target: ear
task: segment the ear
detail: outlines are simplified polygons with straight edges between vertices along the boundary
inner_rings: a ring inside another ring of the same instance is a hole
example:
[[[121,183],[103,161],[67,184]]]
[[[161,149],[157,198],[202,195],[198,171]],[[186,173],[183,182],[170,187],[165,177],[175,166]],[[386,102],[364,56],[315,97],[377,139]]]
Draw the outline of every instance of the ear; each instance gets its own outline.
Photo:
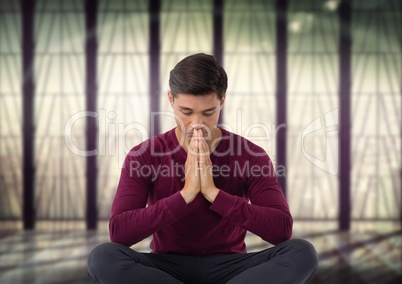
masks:
[[[170,105],[173,107],[174,99],[173,95],[169,89],[168,93],[168,97]]]
[[[225,102],[226,96],[226,92],[225,94],[222,98],[220,102],[220,109],[221,111]]]

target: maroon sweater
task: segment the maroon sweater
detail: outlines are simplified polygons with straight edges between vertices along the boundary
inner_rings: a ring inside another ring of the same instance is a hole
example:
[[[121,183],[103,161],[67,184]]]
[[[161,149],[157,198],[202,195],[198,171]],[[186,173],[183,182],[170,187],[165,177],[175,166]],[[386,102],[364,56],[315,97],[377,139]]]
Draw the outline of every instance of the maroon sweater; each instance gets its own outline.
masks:
[[[111,241],[130,246],[153,234],[151,248],[154,253],[168,253],[192,255],[203,255],[225,253],[246,253],[245,239],[246,231],[252,232],[271,244],[277,244],[290,238],[292,233],[292,218],[286,201],[276,178],[273,166],[266,152],[260,147],[240,136],[222,129],[223,136],[215,151],[211,155],[214,184],[220,191],[212,205],[200,193],[190,204],[186,204],[179,191],[184,187],[184,166],[187,154],[180,145],[173,129],[165,133],[151,138],[133,148],[126,157],[115,197],[112,206],[109,226]]]

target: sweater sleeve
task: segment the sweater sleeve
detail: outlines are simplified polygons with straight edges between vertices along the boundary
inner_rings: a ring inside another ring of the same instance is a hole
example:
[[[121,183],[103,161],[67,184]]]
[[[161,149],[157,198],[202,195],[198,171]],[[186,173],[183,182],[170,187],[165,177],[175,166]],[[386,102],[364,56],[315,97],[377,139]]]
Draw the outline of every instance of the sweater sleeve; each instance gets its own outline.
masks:
[[[260,157],[253,157],[248,178],[248,194],[250,199],[250,203],[244,198],[232,195],[222,190],[219,193],[209,208],[234,224],[259,236],[266,241],[275,245],[284,241],[290,238],[292,234],[292,228],[293,222],[288,205],[276,177],[274,168],[267,154]]]
[[[111,241],[125,245],[130,246],[140,241],[158,231],[176,222],[191,211],[179,192],[162,199],[147,207],[148,194],[151,184],[151,177],[145,177],[134,173],[133,168],[138,168],[138,165],[150,166],[151,164],[145,153],[139,156],[128,154],[126,158],[122,169],[120,179],[114,200],[113,201],[111,211],[111,217],[109,223],[109,232]]]

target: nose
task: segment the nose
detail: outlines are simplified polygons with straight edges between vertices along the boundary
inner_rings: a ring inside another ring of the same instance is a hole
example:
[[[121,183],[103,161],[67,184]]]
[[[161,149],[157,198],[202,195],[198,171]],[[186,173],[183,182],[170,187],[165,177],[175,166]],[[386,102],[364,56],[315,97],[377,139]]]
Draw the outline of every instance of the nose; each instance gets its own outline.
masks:
[[[203,122],[202,117],[201,115],[194,115],[194,120],[193,118],[192,124],[193,128],[198,129],[202,128],[204,126]]]

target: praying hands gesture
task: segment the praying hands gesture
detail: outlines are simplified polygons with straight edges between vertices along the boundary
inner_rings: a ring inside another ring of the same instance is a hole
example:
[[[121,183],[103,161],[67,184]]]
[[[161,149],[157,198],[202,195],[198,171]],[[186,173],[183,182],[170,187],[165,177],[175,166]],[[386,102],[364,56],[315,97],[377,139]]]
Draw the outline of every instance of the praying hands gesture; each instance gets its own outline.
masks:
[[[209,147],[200,129],[194,129],[193,134],[188,149],[187,159],[185,165],[185,184],[181,192],[181,193],[187,204],[193,201],[200,192],[211,204],[215,199],[219,192],[213,181],[212,170],[212,163],[210,157]]]

